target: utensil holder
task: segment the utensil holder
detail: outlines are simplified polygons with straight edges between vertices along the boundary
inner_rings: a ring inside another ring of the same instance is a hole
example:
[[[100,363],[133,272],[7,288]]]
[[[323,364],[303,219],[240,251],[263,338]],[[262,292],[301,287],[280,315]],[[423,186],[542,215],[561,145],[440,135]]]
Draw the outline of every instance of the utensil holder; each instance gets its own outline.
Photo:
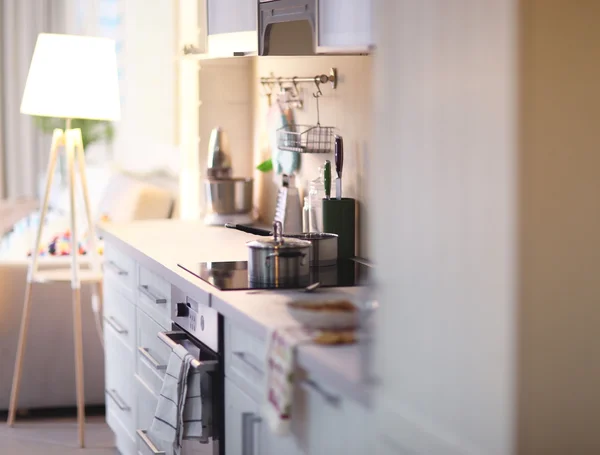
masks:
[[[356,200],[352,198],[343,198],[341,199],[323,199],[323,231],[329,233],[334,233],[338,235],[338,259],[345,259],[355,257],[356,231]]]

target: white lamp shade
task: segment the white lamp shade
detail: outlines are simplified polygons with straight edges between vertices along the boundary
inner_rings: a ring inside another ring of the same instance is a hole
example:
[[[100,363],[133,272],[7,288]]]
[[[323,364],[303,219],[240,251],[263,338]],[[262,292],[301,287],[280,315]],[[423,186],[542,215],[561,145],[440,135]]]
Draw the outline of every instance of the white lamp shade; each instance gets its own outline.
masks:
[[[21,104],[21,113],[40,116],[105,120],[120,120],[120,108],[116,54],[114,40],[103,38],[55,34],[39,34],[33,55]]]

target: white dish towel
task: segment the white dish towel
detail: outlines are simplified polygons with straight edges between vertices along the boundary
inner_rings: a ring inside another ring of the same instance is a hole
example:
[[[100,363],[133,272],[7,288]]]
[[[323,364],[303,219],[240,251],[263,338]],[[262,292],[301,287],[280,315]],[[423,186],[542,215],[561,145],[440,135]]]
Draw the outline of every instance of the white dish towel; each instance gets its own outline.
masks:
[[[170,356],[153,421],[148,431],[149,438],[156,442],[161,441],[160,445],[169,453],[180,455],[183,439],[195,439],[202,443],[207,443],[212,431],[212,409],[211,384],[209,375],[191,367],[192,357],[184,346],[177,345],[173,350]]]

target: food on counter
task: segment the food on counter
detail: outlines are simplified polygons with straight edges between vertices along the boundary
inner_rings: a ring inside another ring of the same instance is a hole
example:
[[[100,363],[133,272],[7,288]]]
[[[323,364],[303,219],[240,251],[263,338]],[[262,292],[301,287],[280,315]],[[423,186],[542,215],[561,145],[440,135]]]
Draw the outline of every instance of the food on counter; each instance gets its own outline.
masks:
[[[314,342],[318,344],[328,345],[345,344],[351,344],[356,342],[357,340],[355,332],[352,330],[341,330],[339,331],[323,331],[316,335],[313,339]]]
[[[351,302],[347,300],[331,300],[327,301],[304,301],[290,302],[288,305],[293,308],[315,311],[340,312],[353,312],[357,311],[357,307]]]
[[[359,318],[359,312],[354,302],[341,298],[340,299],[320,300],[310,300],[292,301],[287,304],[287,308],[289,313],[294,319],[307,328],[325,330],[342,330],[353,329],[358,326]]]

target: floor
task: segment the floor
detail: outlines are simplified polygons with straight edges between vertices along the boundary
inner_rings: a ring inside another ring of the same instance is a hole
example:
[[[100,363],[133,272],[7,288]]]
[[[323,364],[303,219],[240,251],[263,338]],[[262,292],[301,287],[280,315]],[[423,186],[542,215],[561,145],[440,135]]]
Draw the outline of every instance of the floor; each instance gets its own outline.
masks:
[[[119,454],[114,447],[114,436],[102,416],[95,416],[86,418],[86,449],[78,448],[76,419],[71,417],[65,418],[17,420],[12,428],[0,422],[0,454],[54,455],[73,455],[77,454],[94,455],[114,455]]]

